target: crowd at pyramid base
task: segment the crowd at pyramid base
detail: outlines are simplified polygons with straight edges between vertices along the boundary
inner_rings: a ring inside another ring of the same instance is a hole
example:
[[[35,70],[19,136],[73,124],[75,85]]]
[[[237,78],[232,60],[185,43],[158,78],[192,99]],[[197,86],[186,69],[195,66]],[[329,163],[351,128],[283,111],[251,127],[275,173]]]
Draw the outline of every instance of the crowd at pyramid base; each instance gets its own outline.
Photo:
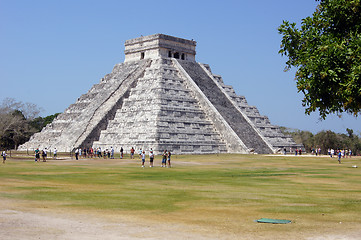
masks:
[[[183,39],[161,34],[156,34],[125,41],[125,62],[115,66],[112,72],[108,74],[57,117],[52,123],[47,125],[40,133],[36,133],[28,142],[20,146],[19,150],[42,148],[52,149],[56,148],[60,151],[68,152],[78,148],[97,148],[108,149],[112,148],[119,152],[121,146],[126,153],[133,147],[137,149],[153,149],[156,154],[160,154],[165,150],[169,150],[176,154],[235,153],[247,153],[270,154],[285,148],[290,149],[299,148],[290,136],[283,135],[278,126],[272,125],[267,117],[260,115],[256,107],[248,105],[245,97],[237,95],[231,86],[225,85],[221,76],[213,74],[209,65],[195,62],[195,41]]]

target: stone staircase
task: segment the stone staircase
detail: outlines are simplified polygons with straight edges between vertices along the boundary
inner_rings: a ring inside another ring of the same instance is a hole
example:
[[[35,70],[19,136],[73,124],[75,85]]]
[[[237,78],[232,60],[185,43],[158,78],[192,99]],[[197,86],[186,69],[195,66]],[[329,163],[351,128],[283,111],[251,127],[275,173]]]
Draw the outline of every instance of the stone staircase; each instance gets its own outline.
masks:
[[[199,64],[195,62],[185,61],[179,60],[178,62],[198,86],[205,95],[234,131],[248,148],[253,150],[257,153],[265,154],[268,153],[273,153],[273,149],[268,145],[255,129],[237,108],[233,104],[221,89],[217,85],[207,74]]]
[[[240,96],[236,94],[232,86],[225,85],[221,76],[213,74],[208,64],[201,64],[206,71],[219,83],[229,96],[239,108],[253,123],[258,130],[267,141],[276,149],[283,149],[284,147],[289,148],[299,148],[300,146],[296,144],[291,136],[284,135],[281,131],[279,127],[271,124],[269,118],[261,115],[256,107],[248,105],[248,104],[244,96]]]
[[[99,133],[101,129],[105,129],[108,120],[112,118],[116,109],[121,102],[122,98],[120,96],[125,93],[133,81],[137,78],[149,61],[144,60],[137,62],[117,64],[114,68],[112,72],[101,79],[100,83],[96,84],[85,94],[81,95],[75,103],[71,105],[50,124],[48,125],[39,133],[34,134],[28,142],[18,147],[21,150],[31,149],[38,147],[41,149],[46,148],[50,149],[55,147],[60,151],[70,151],[77,147],[86,145],[91,147],[91,142],[99,137]],[[108,112],[104,117],[104,111]]]
[[[179,72],[173,65],[171,59],[154,59],[148,68],[146,68],[143,76],[139,78],[135,86],[130,90],[129,97],[123,101],[122,106],[116,112],[114,119],[110,120],[106,130],[102,130],[100,136],[99,141],[95,141],[93,146],[104,149],[112,147],[119,150],[122,146],[127,152],[132,147],[146,149],[152,148],[156,153],[160,153],[165,149],[170,150],[178,154],[193,153],[213,153],[226,152],[225,144],[219,134],[214,128],[212,123],[206,115],[183,79],[179,77]]]

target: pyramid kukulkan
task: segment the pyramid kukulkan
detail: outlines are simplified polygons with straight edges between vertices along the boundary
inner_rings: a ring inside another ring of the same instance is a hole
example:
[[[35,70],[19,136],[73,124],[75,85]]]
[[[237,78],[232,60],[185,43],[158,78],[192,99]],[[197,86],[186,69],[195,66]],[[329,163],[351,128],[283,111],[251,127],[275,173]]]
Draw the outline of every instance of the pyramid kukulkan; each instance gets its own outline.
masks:
[[[153,149],[157,154],[166,149],[178,154],[223,153],[253,153],[266,154],[273,153],[282,148],[298,147],[292,138],[282,134],[278,126],[271,125],[268,117],[260,115],[256,107],[248,105],[245,97],[237,95],[231,86],[225,85],[221,77],[212,73],[210,67],[206,64],[197,63],[195,59],[196,51],[196,42],[162,34],[154,34],[125,41],[125,62],[116,65],[111,73],[106,75],[75,103],[71,105],[50,124],[39,133],[34,134],[28,142],[20,146],[20,150],[33,149],[38,147],[52,149],[56,147],[59,151],[71,151],[78,147],[87,148],[95,148],[100,147],[104,149],[112,147],[118,151],[122,147],[127,153],[132,146],[136,149]]]

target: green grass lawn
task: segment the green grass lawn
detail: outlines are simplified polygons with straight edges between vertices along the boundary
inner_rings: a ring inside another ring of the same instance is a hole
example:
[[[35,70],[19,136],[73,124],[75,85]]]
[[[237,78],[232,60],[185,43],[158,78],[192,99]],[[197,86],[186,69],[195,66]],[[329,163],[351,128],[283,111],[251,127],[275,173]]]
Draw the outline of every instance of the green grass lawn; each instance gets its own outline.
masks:
[[[361,167],[361,158],[344,159],[342,164],[338,164],[336,158],[322,157],[306,157],[226,154],[228,155],[204,155],[172,156],[173,168],[159,168],[160,157],[156,158],[155,167],[141,169],[139,160],[102,159],[74,161],[53,160],[37,163],[32,160],[10,159],[0,166],[0,194],[2,198],[25,201],[36,206],[43,204],[55,208],[77,209],[115,214],[125,214],[150,220],[190,224],[196,226],[205,226],[216,231],[227,231],[235,234],[244,233],[279,232],[299,234],[306,232],[328,231],[337,230],[341,221],[343,228],[355,229],[361,222],[361,168],[352,168],[353,164]],[[293,220],[291,224],[282,227],[264,224],[257,224],[253,221],[262,217]]]

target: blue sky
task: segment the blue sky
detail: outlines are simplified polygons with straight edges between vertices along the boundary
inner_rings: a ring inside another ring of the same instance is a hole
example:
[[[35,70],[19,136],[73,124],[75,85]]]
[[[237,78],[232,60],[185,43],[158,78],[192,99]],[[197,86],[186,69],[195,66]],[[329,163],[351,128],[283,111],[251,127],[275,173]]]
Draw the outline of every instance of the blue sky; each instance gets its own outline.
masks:
[[[34,103],[43,108],[42,116],[62,112],[81,95],[85,93],[106,74],[110,73],[114,65],[124,61],[124,41],[137,37],[160,33],[197,41],[197,61],[211,65],[213,73],[221,75],[226,84],[233,86],[237,94],[245,96],[249,104],[257,107],[262,115],[268,116],[272,124],[316,132],[323,130],[330,130],[344,134],[346,128],[351,128],[357,133],[361,133],[360,119],[345,114],[342,118],[330,115],[325,121],[320,121],[317,114],[305,115],[301,102],[303,96],[297,92],[294,76],[294,70],[283,72],[285,66],[286,58],[278,54],[281,38],[276,28],[285,20],[300,23],[301,19],[311,15],[318,3],[312,0],[285,0],[193,1],[179,1],[155,0],[151,1],[91,0],[32,0],[0,0],[0,100],[6,97],[14,98],[19,101]]]

